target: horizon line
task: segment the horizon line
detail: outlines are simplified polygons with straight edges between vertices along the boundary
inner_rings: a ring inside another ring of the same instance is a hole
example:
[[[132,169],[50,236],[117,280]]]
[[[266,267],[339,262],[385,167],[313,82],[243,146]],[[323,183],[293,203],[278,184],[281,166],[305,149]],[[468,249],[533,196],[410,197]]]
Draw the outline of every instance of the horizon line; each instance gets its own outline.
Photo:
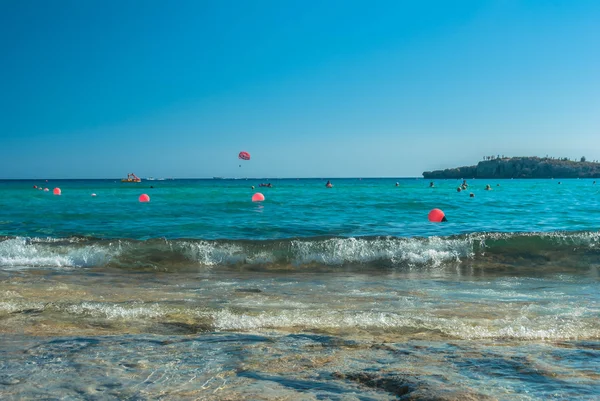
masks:
[[[329,179],[406,179],[415,179],[423,178],[423,176],[349,176],[345,177],[326,176],[313,177],[244,177],[240,178],[232,177],[173,177],[149,180],[141,178],[142,182],[164,181],[183,180],[212,180],[216,181],[225,180],[283,180],[306,179],[320,179],[324,180]],[[123,178],[117,178],[0,178],[0,181],[34,181],[57,180],[114,180],[119,181]],[[137,182],[122,182],[125,183],[134,184]]]

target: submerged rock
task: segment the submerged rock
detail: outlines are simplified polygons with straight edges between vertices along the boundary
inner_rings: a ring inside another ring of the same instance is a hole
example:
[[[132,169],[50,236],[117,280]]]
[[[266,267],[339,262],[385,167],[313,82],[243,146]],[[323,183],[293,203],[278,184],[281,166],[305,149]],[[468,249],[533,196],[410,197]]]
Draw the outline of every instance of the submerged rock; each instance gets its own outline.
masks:
[[[433,386],[417,378],[406,375],[384,374],[371,373],[363,372],[343,373],[335,372],[332,377],[338,379],[354,381],[371,388],[380,389],[398,396],[400,400],[411,401],[425,400],[432,401],[494,401],[497,399],[483,394],[461,389],[461,390],[449,388],[442,386]]]
[[[20,383],[22,381],[18,379],[11,377],[0,377],[0,384],[3,385],[15,385]]]
[[[235,289],[235,292],[242,293],[262,293],[263,291],[259,289],[255,288],[239,288]]]
[[[384,376],[362,372],[358,373],[352,373],[345,375],[345,378],[354,381],[358,382],[369,387],[381,389],[398,396],[402,396],[407,394],[415,389],[415,384],[409,384],[406,379],[400,376]]]

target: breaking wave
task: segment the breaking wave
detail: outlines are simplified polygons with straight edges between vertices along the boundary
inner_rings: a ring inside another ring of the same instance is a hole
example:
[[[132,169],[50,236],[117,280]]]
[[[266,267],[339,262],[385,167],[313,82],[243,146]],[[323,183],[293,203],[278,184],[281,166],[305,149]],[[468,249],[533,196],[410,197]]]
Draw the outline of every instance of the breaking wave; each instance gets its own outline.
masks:
[[[441,267],[480,261],[495,263],[513,263],[525,261],[529,264],[558,260],[573,262],[600,253],[600,232],[582,232],[522,233],[480,233],[446,237],[361,237],[355,238],[339,237],[252,241],[219,240],[155,239],[143,241],[118,239],[112,240],[77,237],[60,239],[48,238],[0,237],[0,269],[45,268],[65,269],[99,267],[105,266],[126,269],[157,269],[169,271],[190,268],[212,268],[234,266],[245,266],[255,269],[277,269],[361,267],[390,268]]]

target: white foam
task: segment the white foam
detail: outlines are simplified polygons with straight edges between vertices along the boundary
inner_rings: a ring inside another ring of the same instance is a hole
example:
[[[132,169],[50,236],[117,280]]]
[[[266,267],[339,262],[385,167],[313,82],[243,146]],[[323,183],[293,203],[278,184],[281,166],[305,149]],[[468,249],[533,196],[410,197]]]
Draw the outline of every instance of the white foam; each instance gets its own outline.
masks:
[[[315,264],[338,266],[349,264],[361,265],[376,262],[386,266],[405,266],[410,267],[423,266],[435,268],[474,257],[476,253],[483,252],[487,245],[496,240],[518,241],[525,237],[537,237],[550,240],[544,247],[551,247],[555,244],[596,248],[600,242],[600,232],[566,233],[553,233],[479,233],[454,237],[405,238],[394,237],[305,239],[257,242],[197,241],[167,241],[157,245],[156,241],[118,241],[114,243],[92,243],[80,238],[59,239],[45,238],[12,238],[0,242],[0,267],[7,269],[19,269],[25,267],[48,267],[65,268],[99,266],[105,265],[113,259],[130,254],[142,263],[144,257],[165,251],[179,258],[183,257],[202,266],[235,265],[242,264],[257,265],[280,264],[301,266]],[[167,256],[159,263],[170,263]]]
[[[107,249],[94,245],[79,247],[65,246],[45,245],[45,242],[37,241],[32,241],[25,238],[18,237],[0,242],[0,267],[9,268],[46,267],[66,268],[98,266],[108,263],[111,257]]]
[[[547,340],[600,339],[600,325],[587,319],[563,318],[558,319],[554,316],[538,317],[530,319],[522,316],[513,319],[473,320],[454,318],[446,318],[423,313],[417,314],[400,314],[389,312],[367,312],[308,310],[289,310],[273,312],[262,312],[254,314],[236,314],[227,309],[211,313],[215,327],[220,330],[239,331],[254,331],[268,329],[340,329],[366,329],[373,328],[397,330],[410,329],[438,331],[452,337],[464,339],[502,339]]]
[[[4,301],[0,302],[0,312],[8,313],[8,314],[16,312],[27,309],[42,309],[46,306],[42,303],[38,302],[29,302],[22,300],[17,301]]]
[[[395,265],[402,263],[406,263],[410,265],[427,265],[436,267],[445,262],[454,261],[459,261],[461,257],[469,257],[473,255],[473,247],[472,242],[469,238],[453,239],[444,239],[437,237],[433,237],[425,239],[410,239],[386,237],[374,239],[348,238],[336,238],[320,241],[307,241],[297,240],[292,242],[292,252],[294,256],[294,263],[299,265],[313,262],[331,265],[341,265],[347,263],[366,263],[381,260],[388,260]]]
[[[206,266],[227,265],[246,262],[247,256],[242,247],[236,244],[230,243],[218,243],[206,241],[200,241],[196,242],[187,242],[183,243],[184,254],[189,259]]]
[[[70,305],[64,309],[69,313],[77,315],[89,315],[95,317],[101,317],[113,320],[127,319],[134,319],[155,318],[164,316],[168,314],[168,310],[164,308],[161,308],[159,304],[152,304],[139,306],[135,305],[127,305],[100,303],[83,302],[82,304]]]

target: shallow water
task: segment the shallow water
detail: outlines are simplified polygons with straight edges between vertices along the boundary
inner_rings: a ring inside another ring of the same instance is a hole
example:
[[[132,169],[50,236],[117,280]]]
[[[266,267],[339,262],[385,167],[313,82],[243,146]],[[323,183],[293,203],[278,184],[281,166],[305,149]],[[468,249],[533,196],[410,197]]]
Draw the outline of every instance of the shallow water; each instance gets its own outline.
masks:
[[[507,179],[492,191],[478,190],[474,199],[455,191],[456,181],[439,182],[433,190],[422,180],[335,180],[332,190],[320,189],[320,180],[272,181],[276,188],[264,188],[267,201],[260,205],[249,203],[250,192],[247,181],[158,181],[150,204],[137,203],[139,188],[112,182],[63,182],[61,198],[31,188],[32,182],[2,182],[0,217],[0,399],[237,399],[362,400],[414,399],[587,400],[600,397],[600,235],[596,230],[599,218],[592,180],[535,181]],[[451,222],[443,225],[426,222],[427,211],[435,205],[445,210]],[[300,186],[304,195],[291,200]]]

